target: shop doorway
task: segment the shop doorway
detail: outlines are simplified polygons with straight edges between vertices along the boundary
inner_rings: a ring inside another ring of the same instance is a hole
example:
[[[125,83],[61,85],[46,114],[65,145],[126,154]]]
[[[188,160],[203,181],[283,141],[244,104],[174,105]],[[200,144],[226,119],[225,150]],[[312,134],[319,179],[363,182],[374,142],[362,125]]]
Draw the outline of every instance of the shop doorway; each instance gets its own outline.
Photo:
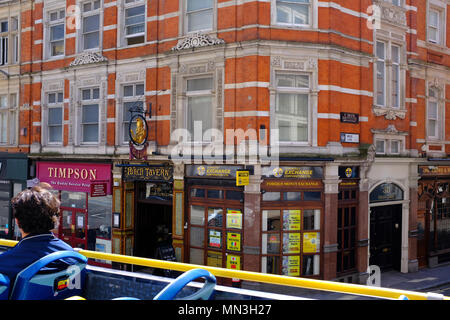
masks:
[[[171,236],[172,234],[172,206],[165,204],[157,204],[138,202],[136,211],[135,230],[135,256],[150,258],[157,258],[157,250],[159,246],[167,243],[171,244],[172,240]]]
[[[87,227],[88,215],[87,210],[83,209],[69,208],[65,207],[61,207],[62,216],[61,214],[60,233],[61,237],[64,241],[70,245],[75,248],[88,249],[87,233],[88,231]]]
[[[371,207],[370,212],[370,265],[375,265],[379,266],[381,270],[386,270],[391,269],[400,270],[401,262],[401,241],[402,219],[402,205],[392,205],[388,206]]]

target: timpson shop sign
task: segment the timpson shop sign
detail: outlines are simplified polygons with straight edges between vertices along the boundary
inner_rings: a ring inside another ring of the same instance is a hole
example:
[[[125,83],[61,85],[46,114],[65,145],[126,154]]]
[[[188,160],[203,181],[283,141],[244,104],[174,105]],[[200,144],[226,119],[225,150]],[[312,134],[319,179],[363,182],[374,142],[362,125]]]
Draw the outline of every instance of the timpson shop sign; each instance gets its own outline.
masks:
[[[38,162],[36,175],[40,182],[45,182],[50,184],[55,190],[61,190],[79,192],[91,192],[91,185],[98,184],[106,185],[106,193],[111,194],[111,164],[79,163],[51,162]]]

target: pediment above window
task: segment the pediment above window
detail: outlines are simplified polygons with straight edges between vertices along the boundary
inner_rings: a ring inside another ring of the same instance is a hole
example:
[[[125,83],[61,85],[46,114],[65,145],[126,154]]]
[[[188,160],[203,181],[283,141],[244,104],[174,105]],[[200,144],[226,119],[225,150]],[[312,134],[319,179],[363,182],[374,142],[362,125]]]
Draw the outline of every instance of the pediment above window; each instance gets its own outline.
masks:
[[[102,62],[106,62],[107,58],[97,53],[91,52],[84,52],[80,54],[70,63],[70,67],[96,63]]]
[[[178,44],[171,49],[173,51],[180,51],[186,49],[190,49],[210,46],[224,44],[225,42],[224,40],[205,34],[198,32],[197,33],[191,34],[184,38],[179,40]]]
[[[397,118],[401,119],[405,119],[406,117],[406,110],[402,109],[386,108],[377,106],[373,106],[372,111],[373,109],[373,113],[377,116],[383,116],[388,120],[396,120]]]

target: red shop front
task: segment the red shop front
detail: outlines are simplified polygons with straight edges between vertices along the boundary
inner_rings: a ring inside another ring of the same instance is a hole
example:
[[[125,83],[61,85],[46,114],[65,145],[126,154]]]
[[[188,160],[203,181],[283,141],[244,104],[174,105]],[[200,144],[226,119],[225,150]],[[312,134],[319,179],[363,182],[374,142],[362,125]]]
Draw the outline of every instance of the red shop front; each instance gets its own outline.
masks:
[[[58,230],[58,237],[69,243],[72,247],[111,253],[112,200],[112,181],[111,164],[54,162],[37,162],[37,170],[36,175],[40,182],[47,182],[54,188],[53,192],[59,197],[61,204],[60,224]]]

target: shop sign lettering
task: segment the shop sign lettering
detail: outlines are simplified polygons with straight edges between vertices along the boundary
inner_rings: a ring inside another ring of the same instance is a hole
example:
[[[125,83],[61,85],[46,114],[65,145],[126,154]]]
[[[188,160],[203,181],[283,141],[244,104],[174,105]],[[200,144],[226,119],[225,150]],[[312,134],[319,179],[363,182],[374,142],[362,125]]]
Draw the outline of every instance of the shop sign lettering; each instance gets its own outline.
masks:
[[[198,165],[188,165],[186,168],[186,172],[187,176],[195,177],[199,177],[212,178],[212,177],[219,178],[236,178],[238,170],[242,170],[244,168],[241,166],[220,166]]]
[[[323,167],[289,167],[283,166],[285,167],[265,167],[263,170],[263,175],[268,178],[284,178],[305,179],[319,179],[323,177]]]
[[[147,181],[154,180],[161,180],[168,181],[173,178],[173,167],[152,167],[132,166],[128,166],[123,168],[123,179],[127,181],[133,180],[143,180]]]
[[[423,176],[427,176],[444,175],[450,175],[450,166],[419,166],[419,174]]]

